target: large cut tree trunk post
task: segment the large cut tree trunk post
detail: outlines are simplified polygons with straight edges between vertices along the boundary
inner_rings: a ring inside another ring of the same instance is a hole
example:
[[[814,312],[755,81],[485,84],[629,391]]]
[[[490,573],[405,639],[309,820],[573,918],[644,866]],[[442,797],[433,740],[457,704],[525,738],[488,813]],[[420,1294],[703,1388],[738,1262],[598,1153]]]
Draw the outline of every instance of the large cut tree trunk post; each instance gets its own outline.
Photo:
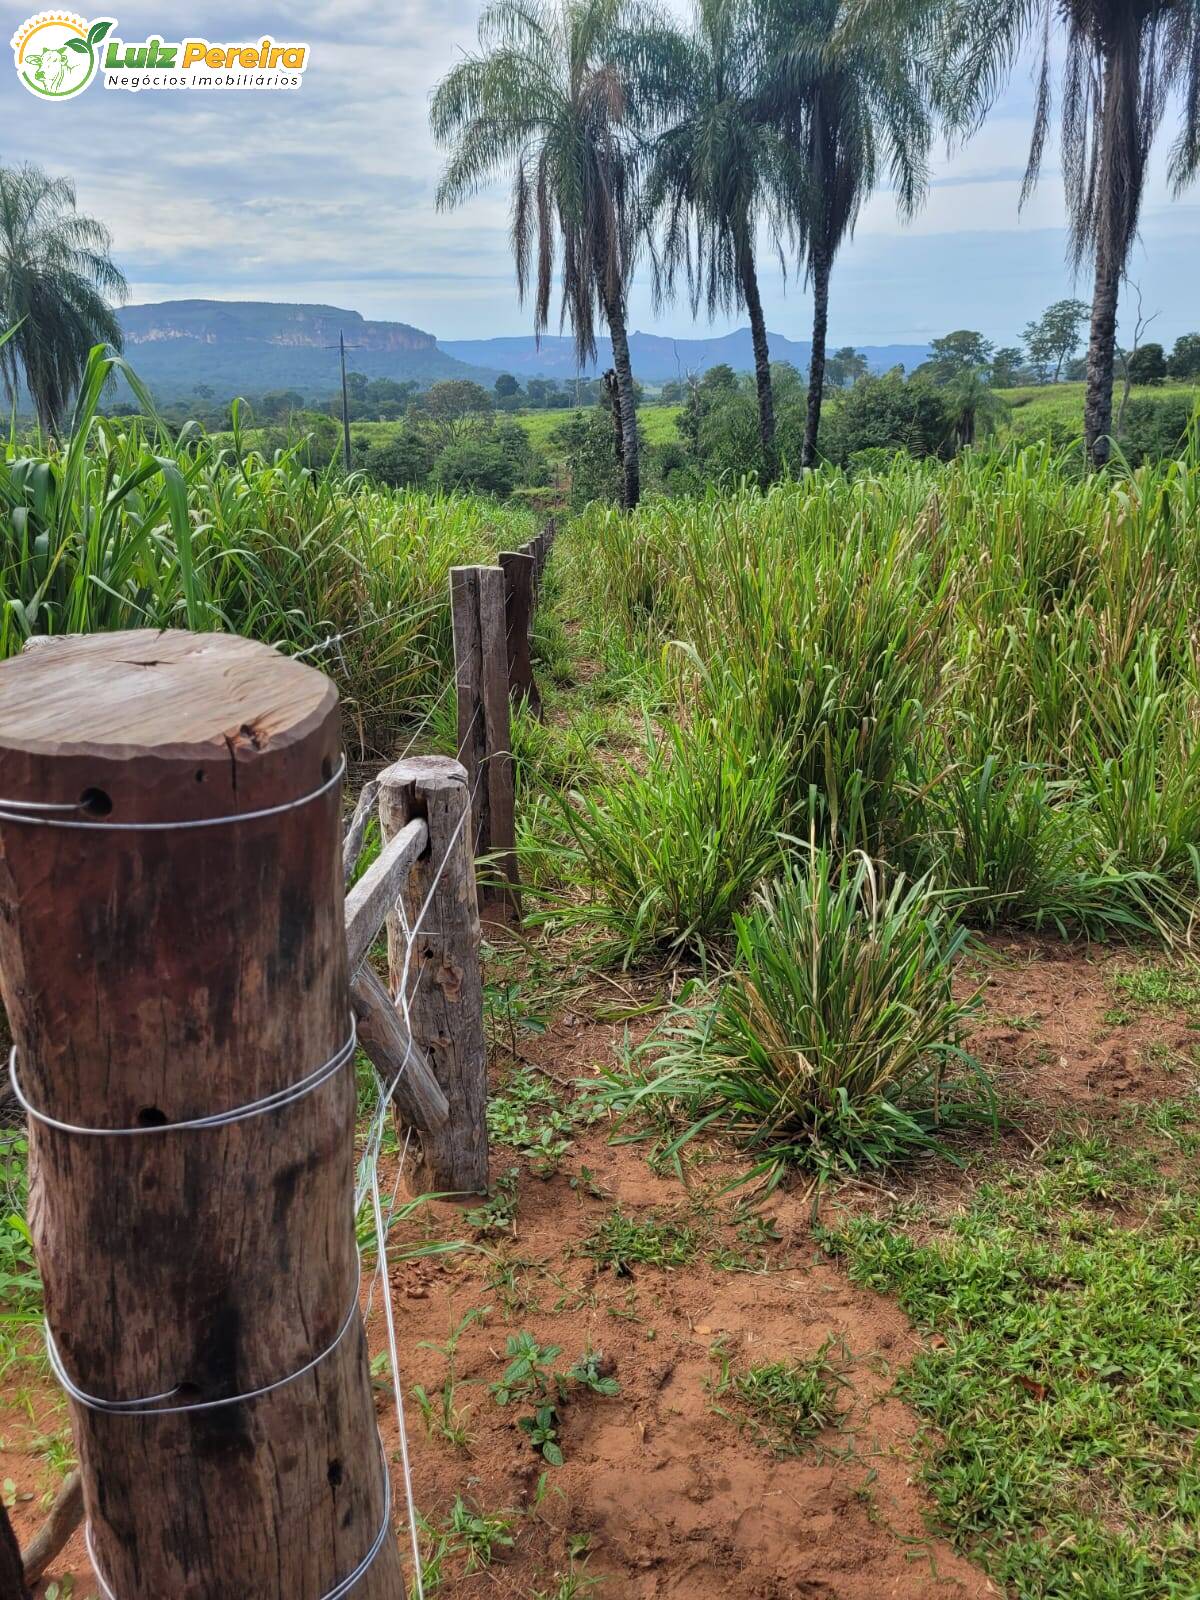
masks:
[[[751,327],[758,401],[760,440],[767,480],[773,481],[777,472],[773,394],[768,340],[753,254],[748,248],[741,253],[741,282]]]
[[[813,244],[811,260],[814,302],[813,340],[808,389],[806,426],[802,462],[803,468],[813,468],[817,463],[819,434],[825,376],[831,262],[829,253],[823,245]]]
[[[419,816],[427,822],[429,847],[408,877],[399,912],[388,918],[389,977],[392,993],[449,1102],[450,1114],[444,1125],[419,1132],[421,1159],[410,1168],[409,1185],[412,1192],[479,1193],[488,1189],[487,1066],[480,954],[481,935],[470,837],[471,815],[466,771],[458,762],[442,757],[408,758],[387,769],[380,777],[380,821],[386,841]]]
[[[335,687],[316,671],[238,636],[145,631],[75,637],[4,663],[0,682],[0,978],[16,1044],[19,1087],[34,1110],[76,1130],[151,1130],[101,1136],[30,1121],[30,1214],[50,1327],[67,1379],[86,1396],[135,1405],[120,1413],[71,1400],[94,1557],[109,1591],[123,1599],[244,1600],[247,1595],[317,1600],[366,1565],[353,1600],[392,1600],[403,1591],[360,1313],[353,1213],[355,1100],[340,855],[340,715]],[[346,1062],[292,1101],[216,1127],[171,1127],[250,1106],[341,1060]]]
[[[1087,384],[1085,404],[1085,446],[1089,462],[1096,470],[1105,466],[1110,458],[1111,446],[1116,335],[1121,265],[1114,237],[1119,228],[1112,162],[1113,143],[1119,135],[1121,107],[1114,102],[1120,76],[1116,66],[1116,55],[1110,53],[1105,63],[1102,144],[1097,192],[1099,209],[1093,302],[1087,364]]]
[[[624,306],[619,296],[609,295],[604,303],[612,340],[622,442],[623,506],[626,510],[634,509],[640,501],[640,475],[634,383],[624,316]]]

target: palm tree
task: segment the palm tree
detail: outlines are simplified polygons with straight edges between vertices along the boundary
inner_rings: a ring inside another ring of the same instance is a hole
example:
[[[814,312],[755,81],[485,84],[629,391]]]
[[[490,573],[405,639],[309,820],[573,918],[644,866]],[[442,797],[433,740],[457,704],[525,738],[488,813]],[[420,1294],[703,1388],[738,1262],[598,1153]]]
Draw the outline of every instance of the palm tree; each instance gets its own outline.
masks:
[[[1183,121],[1170,160],[1170,178],[1177,194],[1200,172],[1200,0],[898,0],[857,0],[856,32],[903,26],[922,33],[926,48],[944,64],[938,76],[938,98],[955,127],[976,129],[1004,86],[1021,51],[1032,40],[1039,59],[1033,132],[1022,202],[1037,183],[1053,113],[1053,77],[1061,55],[1061,138],[1072,259],[1077,269],[1090,259],[1095,264],[1085,408],[1085,439],[1091,464],[1100,467],[1110,458],[1118,292],[1136,239],[1151,150],[1173,94],[1180,94]]]
[[[916,63],[903,51],[881,49],[876,41],[846,29],[848,0],[764,0],[766,57],[758,104],[791,145],[795,160],[789,204],[796,232],[804,243],[807,271],[814,292],[814,319],[807,416],[802,462],[806,468],[815,465],[825,376],[830,277],[838,251],[853,231],[861,208],[886,170],[895,191],[901,216],[912,217],[923,200],[927,181],[927,158],[933,130],[925,82]]]
[[[667,126],[657,140],[645,195],[647,213],[663,224],[662,253],[655,272],[655,291],[671,293],[680,270],[686,273],[694,316],[703,298],[710,320],[718,311],[745,308],[750,321],[755,362],[761,450],[768,477],[775,468],[775,423],[768,340],[757,275],[756,238],[760,217],[768,217],[779,240],[778,195],[788,154],[775,128],[754,114],[757,65],[756,16],[751,0],[699,0],[693,29],[674,36],[667,100],[661,111]]]
[[[624,506],[636,506],[640,493],[636,412],[625,316],[626,291],[639,239],[638,173],[641,148],[639,132],[661,92],[657,19],[630,0],[493,0],[479,19],[479,52],[466,57],[444,79],[432,97],[431,124],[436,138],[452,148],[438,191],[438,205],[454,206],[505,171],[513,170],[512,237],[519,293],[523,300],[533,278],[535,329],[540,334],[548,325],[557,255],[561,249],[561,319],[571,322],[580,367],[596,356],[596,320],[602,317],[611,334],[619,409]]]
[[[35,166],[25,165],[12,169],[0,168],[0,321],[14,331],[0,349],[0,370],[11,405],[25,382],[44,433],[56,434],[94,346],[105,343],[120,351],[124,338],[108,299],[125,297],[127,282],[110,258],[111,237],[102,223],[77,213],[74,187],[66,178],[52,178]]]

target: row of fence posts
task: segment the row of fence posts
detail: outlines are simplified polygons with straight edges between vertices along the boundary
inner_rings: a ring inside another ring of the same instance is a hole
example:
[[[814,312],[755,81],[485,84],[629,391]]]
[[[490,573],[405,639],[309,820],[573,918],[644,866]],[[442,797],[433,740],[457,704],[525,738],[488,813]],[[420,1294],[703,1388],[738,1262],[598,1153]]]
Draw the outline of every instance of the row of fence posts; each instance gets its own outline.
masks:
[[[540,715],[541,703],[532,668],[533,623],[543,571],[556,534],[553,521],[518,551],[501,553],[497,566],[471,566],[451,569],[451,600],[457,694],[459,751],[471,795],[476,857],[487,857],[493,865],[482,886],[483,901],[519,911],[519,876],[516,853],[514,771],[511,750],[510,705],[522,703]]]
[[[373,1061],[415,1150],[409,1189],[470,1193],[487,1189],[486,1077],[479,901],[504,911],[519,904],[509,704],[540,706],[530,658],[533,618],[554,524],[520,550],[450,574],[461,760],[410,756],[382,772],[364,800],[378,804],[384,849],[349,891],[368,807],[361,805],[345,841],[340,823],[341,717],[333,683],[312,668],[238,636],[146,631],[59,639],[0,665],[0,982],[14,1037],[14,1082],[29,1116],[30,1206],[53,1367],[66,1389],[81,1466],[34,1549],[39,1577],[84,1509],[88,1548],[104,1600],[243,1600],[246,1595],[314,1600],[390,1600],[407,1591],[375,1422],[356,1243],[354,1039]],[[365,957],[386,922],[390,984],[384,987]]]

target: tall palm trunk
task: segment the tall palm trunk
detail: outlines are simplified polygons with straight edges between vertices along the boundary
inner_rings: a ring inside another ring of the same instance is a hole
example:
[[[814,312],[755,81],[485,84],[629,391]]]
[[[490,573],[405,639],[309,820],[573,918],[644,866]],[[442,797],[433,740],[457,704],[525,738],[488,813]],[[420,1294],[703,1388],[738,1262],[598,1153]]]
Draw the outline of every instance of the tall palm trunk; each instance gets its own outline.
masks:
[[[813,468],[817,461],[817,451],[825,375],[831,257],[825,245],[814,243],[810,258],[814,297],[813,337],[808,389],[806,426],[802,458],[803,468]]]
[[[1122,255],[1117,243],[1122,230],[1123,210],[1130,203],[1116,157],[1125,119],[1136,116],[1136,108],[1128,104],[1117,49],[1106,54],[1103,85],[1104,105],[1097,195],[1100,212],[1097,231],[1095,281],[1087,365],[1087,384],[1085,404],[1085,441],[1088,460],[1096,470],[1109,461],[1111,446],[1116,333]]]
[[[1105,244],[1102,240],[1097,250],[1096,274],[1087,369],[1087,390],[1085,404],[1085,437],[1088,459],[1094,468],[1102,468],[1109,460],[1111,448],[1116,329],[1120,275]]]
[[[623,485],[622,504],[627,511],[636,508],[640,498],[640,486],[637,427],[632,370],[625,324],[623,298],[605,293],[604,308],[612,340],[614,367],[616,375],[622,443],[622,477]]]
[[[768,341],[753,252],[748,248],[741,251],[740,270],[741,285],[751,325],[759,414],[760,439],[767,481],[773,481],[777,471],[775,443],[775,417]]]

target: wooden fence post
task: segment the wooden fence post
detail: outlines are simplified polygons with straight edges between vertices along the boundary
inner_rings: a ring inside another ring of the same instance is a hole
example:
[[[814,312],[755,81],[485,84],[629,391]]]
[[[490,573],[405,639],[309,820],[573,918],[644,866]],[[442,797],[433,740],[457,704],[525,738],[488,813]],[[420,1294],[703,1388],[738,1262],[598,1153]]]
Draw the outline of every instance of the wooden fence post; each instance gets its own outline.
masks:
[[[20,1550],[9,1520],[6,1508],[0,1503],[0,1600],[30,1600],[25,1578]]]
[[[409,1181],[412,1191],[482,1193],[488,1188],[487,1065],[479,949],[481,936],[470,834],[472,820],[465,767],[443,757],[418,757],[398,762],[380,775],[379,803],[382,834],[387,842],[417,817],[426,820],[430,845],[408,875],[402,901],[405,915],[388,917],[389,976],[393,994],[405,993],[413,1040],[422,1049],[448,1101],[451,1113],[444,1125],[420,1131],[421,1160]]]
[[[530,650],[534,601],[535,559],[523,552],[504,552],[498,558],[505,579],[506,599],[507,654],[510,696],[514,703],[524,703],[537,715],[541,715],[541,700],[533,673]]]
[[[494,869],[504,881],[501,887],[482,886],[479,899],[486,905],[494,901],[518,909],[519,876],[516,862],[513,764],[511,755],[504,576],[499,567],[476,566],[451,568],[451,597],[458,707],[459,758],[466,770],[472,813],[472,856],[494,856]]]
[[[94,1557],[109,1591],[124,1598],[188,1595],[218,1600],[274,1595],[316,1600],[361,1570],[353,1600],[390,1600],[404,1592],[361,1323],[353,1215],[355,1110],[339,826],[340,714],[331,681],[269,648],[235,636],[147,631],[86,636],[12,659],[0,668],[0,978],[17,1048],[18,1081],[30,1114],[31,1214],[49,1326],[69,1389]],[[172,1125],[254,1106],[257,1113],[203,1128]],[[332,1071],[292,1099],[286,1093],[326,1063]]]

